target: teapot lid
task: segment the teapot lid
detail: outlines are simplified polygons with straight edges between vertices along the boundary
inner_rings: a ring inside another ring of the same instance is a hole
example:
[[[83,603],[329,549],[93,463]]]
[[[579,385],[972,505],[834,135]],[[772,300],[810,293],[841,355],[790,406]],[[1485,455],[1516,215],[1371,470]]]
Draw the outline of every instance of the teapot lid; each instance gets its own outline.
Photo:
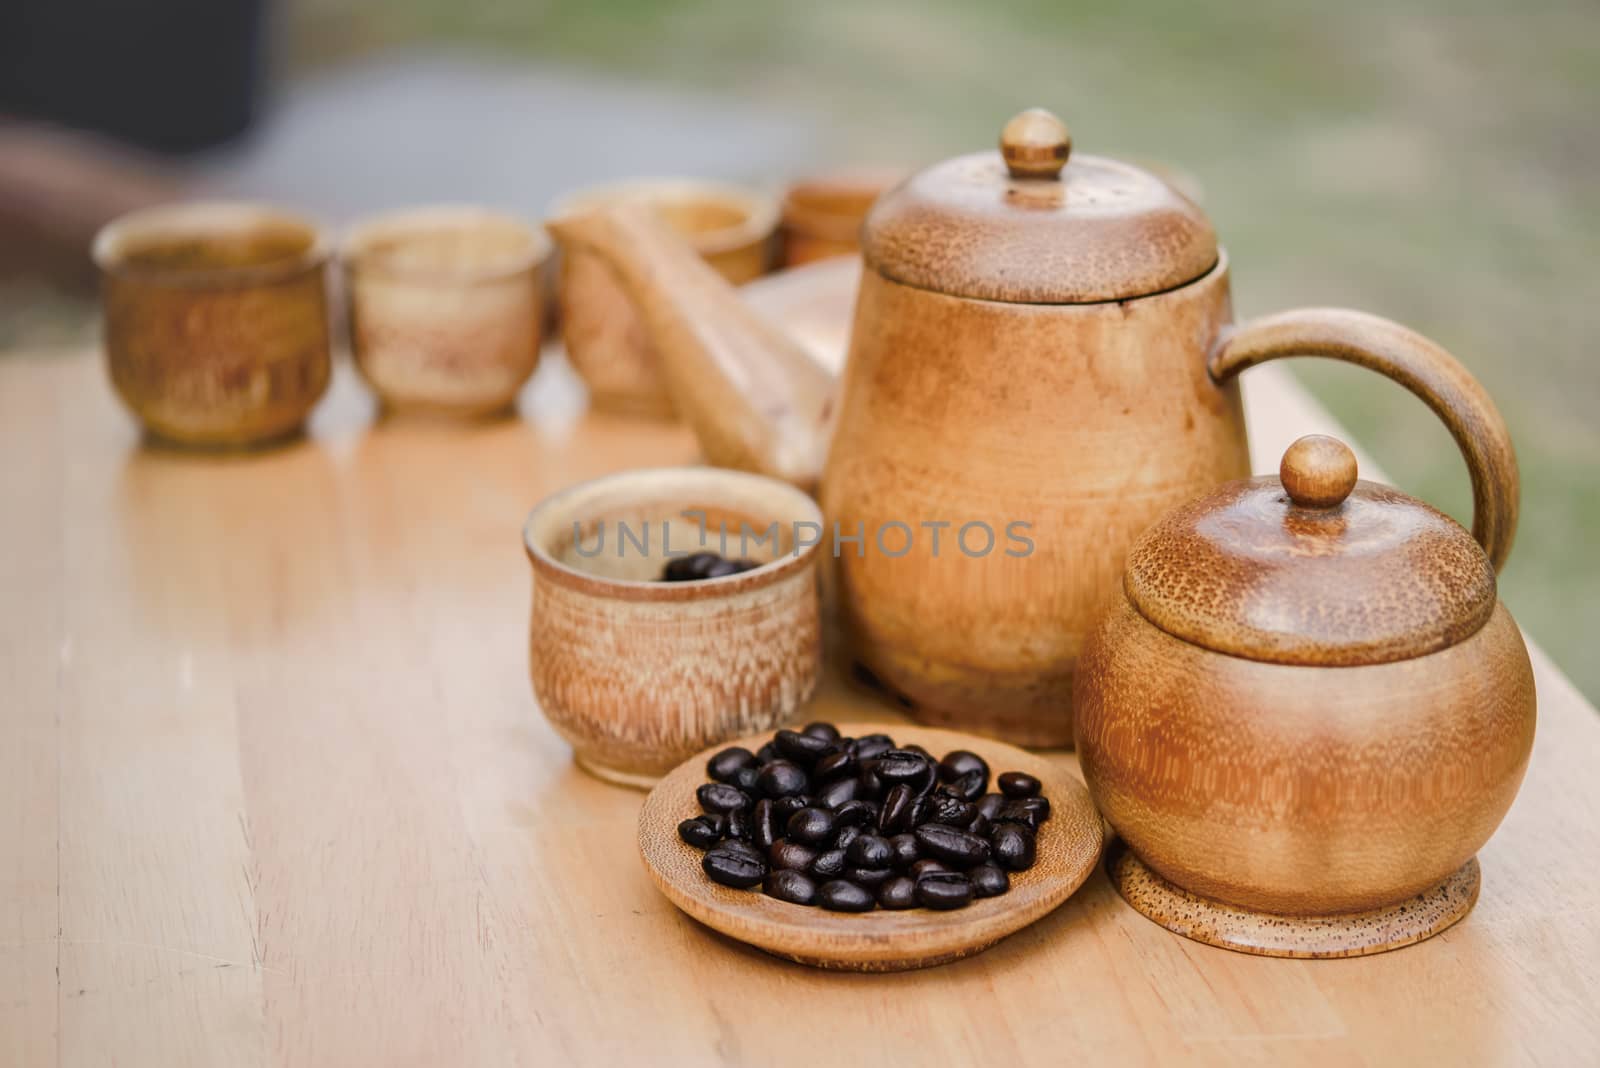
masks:
[[[1212,224],[1196,205],[1146,170],[1113,159],[1071,154],[1071,139],[1064,124],[1047,110],[1031,109],[1012,117],[1001,133],[999,149],[949,159],[916,174],[880,197],[868,216],[861,238],[865,263],[893,281],[958,297],[1017,303],[1060,304],[1105,302],[1144,296],[1184,285],[1211,270],[1219,256]]]
[[[1123,585],[1130,602],[1145,619],[1175,637],[1212,650],[1252,660],[1317,666],[1353,666],[1409,659],[1448,647],[1472,635],[1491,618],[1497,599],[1495,570],[1474,537],[1445,514],[1392,488],[1358,479],[1354,453],[1337,439],[1314,434],[1297,440],[1284,454],[1278,479],[1268,476],[1232,482],[1167,514],[1143,535],[1130,552]]]

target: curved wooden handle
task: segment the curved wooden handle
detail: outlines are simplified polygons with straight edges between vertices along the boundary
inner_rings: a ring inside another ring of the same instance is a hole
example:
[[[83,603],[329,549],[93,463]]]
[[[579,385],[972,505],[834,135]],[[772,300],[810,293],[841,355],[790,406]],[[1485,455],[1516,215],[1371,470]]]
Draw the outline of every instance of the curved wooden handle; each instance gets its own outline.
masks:
[[[1485,390],[1458,360],[1432,341],[1392,321],[1352,310],[1315,308],[1294,310],[1263,317],[1224,333],[1210,354],[1207,365],[1212,378],[1220,383],[1253,366],[1284,356],[1307,355],[1334,359],[1375,370],[1397,382],[1426,403],[1444,422],[1467,462],[1474,498],[1473,533],[1498,572],[1510,553],[1518,517],[1521,478],[1506,423]]]

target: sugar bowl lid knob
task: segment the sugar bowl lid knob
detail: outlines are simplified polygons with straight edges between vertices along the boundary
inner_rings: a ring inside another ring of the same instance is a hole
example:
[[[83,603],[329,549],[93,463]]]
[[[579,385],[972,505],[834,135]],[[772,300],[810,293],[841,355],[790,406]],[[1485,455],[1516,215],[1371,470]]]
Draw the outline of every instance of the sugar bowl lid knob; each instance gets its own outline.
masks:
[[[1313,434],[1302,437],[1289,446],[1282,458],[1279,471],[1281,483],[1294,504],[1302,507],[1327,509],[1337,507],[1349,496],[1357,481],[1357,462],[1353,451],[1343,442],[1330,436]]]
[[[1066,125],[1052,113],[1042,108],[1030,108],[1012,117],[1003,128],[1000,139],[1000,149],[1011,176],[1015,178],[1058,178],[1069,157],[1072,141]]]

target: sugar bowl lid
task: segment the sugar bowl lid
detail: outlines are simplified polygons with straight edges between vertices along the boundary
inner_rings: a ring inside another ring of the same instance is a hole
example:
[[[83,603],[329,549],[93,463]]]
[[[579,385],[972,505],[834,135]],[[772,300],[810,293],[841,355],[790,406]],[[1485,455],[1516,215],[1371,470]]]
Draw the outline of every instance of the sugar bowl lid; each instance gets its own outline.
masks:
[[[999,149],[949,159],[915,175],[880,197],[865,222],[862,240],[865,263],[893,281],[958,297],[1017,303],[1061,304],[1106,302],[1145,296],[1186,284],[1211,270],[1219,256],[1212,224],[1197,206],[1150,172],[1112,159],[1074,154],[1067,127],[1047,110],[1031,109],[1014,116],[1002,130]]]
[[[1468,532],[1445,514],[1388,486],[1357,480],[1356,456],[1339,440],[1315,434],[1298,440],[1283,455],[1279,478],[1261,477],[1229,483],[1209,495],[1173,510],[1146,532],[1131,550],[1123,584],[1129,600],[1145,619],[1175,637],[1223,653],[1257,661],[1322,666],[1352,666],[1409,659],[1445,648],[1469,637],[1488,621],[1497,602],[1496,573],[1485,552]]]

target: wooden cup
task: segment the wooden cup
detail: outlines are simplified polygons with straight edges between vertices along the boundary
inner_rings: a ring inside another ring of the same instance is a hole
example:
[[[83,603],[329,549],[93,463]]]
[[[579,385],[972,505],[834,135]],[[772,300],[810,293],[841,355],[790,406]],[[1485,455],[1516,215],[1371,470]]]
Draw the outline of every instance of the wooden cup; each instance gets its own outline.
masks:
[[[382,216],[355,227],[345,239],[342,251],[353,355],[358,368],[387,407],[471,416],[503,412],[511,407],[519,390],[537,367],[542,327],[542,278],[552,245],[543,232],[511,217],[468,205],[417,208]]]
[[[691,754],[734,737],[772,728],[794,716],[814,691],[823,662],[816,552],[822,530],[820,510],[807,495],[779,480],[716,468],[670,468],[628,471],[571,487],[545,500],[529,514],[523,538],[534,573],[529,665],[534,693],[545,716],[573,748],[579,766],[601,778],[630,785],[648,786]],[[674,583],[656,581],[667,558],[703,550],[764,561],[760,568],[722,578]]]
[[[262,205],[216,202],[164,206],[132,212],[105,226],[94,239],[92,255],[102,274],[105,347],[112,382],[121,399],[152,434],[180,444],[219,447],[257,445],[296,433],[328,385],[331,369],[326,282],[327,244],[316,226],[292,214]]]
[[[562,256],[557,300],[562,336],[570,362],[589,387],[593,404],[600,409],[658,418],[673,418],[675,411],[658,357],[632,303],[611,269],[599,257],[580,250]],[[688,179],[652,179],[585,189],[555,204],[552,217],[569,216],[628,202],[648,204],[730,283],[741,284],[764,274],[771,264],[779,211],[773,199],[742,187]]]
[[[903,171],[884,168],[860,168],[812,175],[791,185],[786,192],[782,204],[783,264],[789,268],[826,258],[860,252],[860,231],[867,214],[879,196],[907,176]]]

